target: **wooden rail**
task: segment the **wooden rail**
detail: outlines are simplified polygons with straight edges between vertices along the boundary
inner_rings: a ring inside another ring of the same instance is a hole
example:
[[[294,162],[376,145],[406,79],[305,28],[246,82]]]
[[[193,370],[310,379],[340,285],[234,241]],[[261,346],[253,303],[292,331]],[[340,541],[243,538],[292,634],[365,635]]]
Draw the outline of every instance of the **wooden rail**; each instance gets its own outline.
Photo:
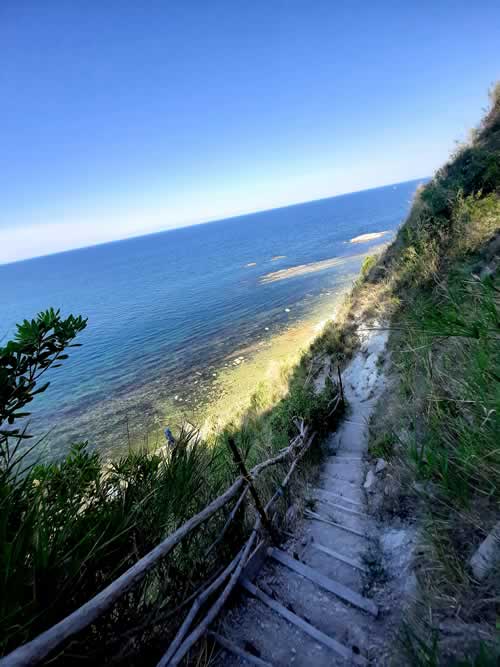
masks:
[[[250,555],[261,525],[268,516],[270,510],[282,494],[292,476],[298,462],[304,455],[309,448],[314,436],[308,437],[302,422],[300,435],[303,445],[297,453],[286,475],[281,484],[264,508],[259,511],[251,535],[239,553],[233,561],[213,584],[202,592],[194,602],[186,618],[173,641],[156,667],[176,667],[200,637],[208,631],[210,625],[223,606],[232,591],[238,582]],[[229,580],[219,597],[195,629],[186,637],[188,631],[204,601],[217,589],[230,574]],[[272,534],[266,529],[266,534],[272,539],[274,535],[274,528]]]
[[[282,490],[287,484],[298,462],[310,446],[312,439],[303,423],[296,421],[300,433],[276,456],[257,465],[244,476],[239,476],[226,491],[185,523],[95,596],[68,616],[29,642],[19,647],[0,660],[0,667],[21,667],[40,664],[47,656],[100,618],[128,591],[139,582],[188,535],[229,503],[235,497],[240,494],[236,507],[242,502],[250,487],[262,472],[268,468],[293,457],[293,462],[279,489],[264,508],[264,516],[282,494]],[[210,623],[219,612],[235,585],[252,552],[262,521],[263,514],[259,513],[250,537],[235,558],[217,578],[199,594],[173,642],[159,665],[177,665],[202,634],[206,632]],[[229,580],[217,601],[210,608],[202,622],[186,637],[188,630],[204,603],[229,577]],[[219,537],[209,550],[219,542],[236,513],[234,508]]]

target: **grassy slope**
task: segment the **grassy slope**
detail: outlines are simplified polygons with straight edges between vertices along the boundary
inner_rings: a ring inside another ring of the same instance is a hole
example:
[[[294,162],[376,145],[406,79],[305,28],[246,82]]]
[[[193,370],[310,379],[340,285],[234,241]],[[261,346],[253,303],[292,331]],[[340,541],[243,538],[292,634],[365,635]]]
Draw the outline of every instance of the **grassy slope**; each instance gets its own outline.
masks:
[[[493,638],[498,620],[498,595],[500,580],[498,569],[482,582],[474,580],[467,561],[499,518],[500,488],[500,344],[499,284],[500,225],[500,88],[492,93],[492,107],[468,146],[463,147],[416,197],[412,210],[394,243],[370,273],[364,288],[368,300],[373,293],[375,307],[392,317],[391,349],[394,381],[389,399],[372,427],[371,453],[392,460],[392,474],[402,480],[392,498],[387,498],[385,510],[397,513],[399,508],[415,507],[423,532],[417,567],[420,596],[405,636],[415,665],[442,665],[449,658],[474,649],[466,645],[476,637]],[[478,664],[497,664],[485,648]],[[459,632],[454,638],[446,628]]]

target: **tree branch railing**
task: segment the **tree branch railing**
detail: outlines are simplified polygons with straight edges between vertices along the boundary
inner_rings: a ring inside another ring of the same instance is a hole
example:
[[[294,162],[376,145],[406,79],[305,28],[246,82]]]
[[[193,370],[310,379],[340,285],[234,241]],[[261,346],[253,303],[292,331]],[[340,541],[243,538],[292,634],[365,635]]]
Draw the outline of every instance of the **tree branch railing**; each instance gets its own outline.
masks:
[[[314,438],[314,434],[308,438],[307,432],[302,423],[300,437],[305,438],[302,446],[295,457],[285,477],[276,491],[263,509],[263,514],[259,512],[251,534],[247,541],[238,554],[216,581],[209,586],[197,597],[177,634],[159,663],[156,667],[176,667],[203,634],[207,632],[211,623],[219,612],[237,583],[242,571],[248,560],[260,527],[263,522],[263,515],[267,517],[270,510],[279,498],[283,495],[283,491],[289,482],[298,463],[308,450]],[[216,589],[220,587],[230,574],[230,580],[218,598],[196,628],[186,637],[189,628],[203,604]],[[272,540],[272,535],[266,529],[266,533]]]
[[[223,508],[234,498],[239,497],[217,540],[208,549],[207,554],[220,542],[248,492],[252,493],[253,482],[268,468],[293,457],[292,465],[278,490],[264,508],[264,517],[283,492],[297,464],[309,447],[313,439],[302,421],[296,420],[296,425],[299,431],[286,448],[274,457],[258,464],[245,475],[239,476],[224,493],[213,500],[200,512],[191,518],[96,595],[65,618],[27,643],[18,647],[0,660],[0,667],[21,667],[39,664],[54,651],[61,648],[67,641],[91,625],[112,608],[114,604],[136,585],[187,536]],[[250,557],[262,523],[262,513],[259,513],[250,536],[238,554],[216,579],[197,596],[192,607],[160,665],[177,665],[208,627],[220,610],[236,584],[243,568]],[[198,612],[211,595],[230,577],[218,600],[209,609],[203,621],[185,638],[188,631]]]

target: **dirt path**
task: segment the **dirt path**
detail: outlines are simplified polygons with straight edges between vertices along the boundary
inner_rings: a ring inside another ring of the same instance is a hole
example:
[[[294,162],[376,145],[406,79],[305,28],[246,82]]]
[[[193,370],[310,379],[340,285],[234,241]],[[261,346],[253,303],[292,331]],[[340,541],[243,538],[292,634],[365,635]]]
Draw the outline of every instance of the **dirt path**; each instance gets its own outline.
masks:
[[[226,666],[251,664],[312,666],[368,664],[380,633],[379,610],[375,602],[364,594],[368,576],[367,555],[379,548],[377,523],[367,514],[364,488],[366,473],[365,455],[368,443],[368,421],[375,405],[384,388],[384,378],[378,362],[385,349],[387,334],[378,330],[364,333],[360,350],[344,373],[345,394],[350,406],[349,413],[339,429],[328,441],[329,454],[323,464],[317,486],[310,491],[315,502],[313,511],[306,509],[300,534],[282,549],[271,549],[265,565],[254,584],[244,581],[245,597],[241,605],[227,614],[220,629],[222,635],[248,657],[236,656],[233,651],[224,650],[217,663]]]

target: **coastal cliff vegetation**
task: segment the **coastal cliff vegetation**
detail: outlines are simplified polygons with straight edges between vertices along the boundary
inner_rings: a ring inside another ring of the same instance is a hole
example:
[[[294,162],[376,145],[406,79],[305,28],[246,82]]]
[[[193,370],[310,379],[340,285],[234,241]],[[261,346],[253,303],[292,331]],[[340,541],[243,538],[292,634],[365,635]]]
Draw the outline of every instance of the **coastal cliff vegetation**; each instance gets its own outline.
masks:
[[[391,246],[369,271],[360,290],[381,318],[391,317],[387,372],[390,384],[372,421],[371,453],[390,462],[385,498],[379,510],[381,519],[398,516],[416,524],[419,536],[414,565],[416,585],[399,637],[409,664],[428,666],[446,664],[497,665],[498,595],[500,588],[499,545],[490,551],[490,559],[481,570],[474,566],[474,555],[484,540],[493,534],[500,517],[500,283],[500,84],[491,91],[491,108],[466,145],[460,146],[451,159],[416,195],[410,215]]]
[[[411,514],[422,528],[420,554],[415,564],[419,592],[400,633],[414,665],[437,665],[476,646],[486,665],[498,617],[498,566],[480,580],[470,571],[470,557],[499,520],[500,486],[500,380],[498,274],[500,235],[500,87],[492,92],[492,107],[470,139],[416,194],[410,214],[391,245],[378,257],[366,258],[360,276],[334,322],[329,323],[295,366],[282,371],[278,387],[264,383],[258,387],[246,411],[206,440],[193,427],[183,427],[172,447],[154,451],[136,450],[109,462],[87,443],[75,443],[63,459],[46,462],[36,456],[44,434],[33,435],[15,425],[37,393],[48,389],[39,379],[44,371],[59,365],[87,321],[50,311],[20,325],[16,339],[0,349],[0,637],[2,655],[42,632],[92,597],[219,494],[238,475],[226,443],[232,437],[249,466],[282,449],[295,434],[294,417],[301,417],[318,437],[298,478],[280,504],[280,522],[291,520],[286,508],[301,501],[302,485],[321,455],[320,439],[333,429],[340,413],[331,414],[331,402],[339,389],[330,378],[317,395],[313,379],[326,368],[342,367],[356,348],[358,325],[390,327],[388,374],[391,378],[385,405],[372,423],[371,452],[388,460],[393,486],[380,512]],[[238,519],[215,549],[209,549],[225,523],[222,515],[182,543],[162,564],[97,624],[53,659],[56,663],[96,661],[147,664],[158,658],[178,626],[179,613],[199,585],[233,558],[253,521],[252,506],[242,505]],[[479,637],[477,644],[452,643],[443,628],[449,619],[460,620],[463,635]],[[258,488],[266,500],[274,493],[283,468],[265,474]]]
[[[2,593],[0,605],[0,651],[4,654],[55,624],[105,587],[225,490],[239,475],[228,448],[229,438],[234,440],[248,467],[277,454],[297,432],[294,421],[300,417],[317,435],[299,473],[277,505],[276,519],[285,525],[294,519],[285,515],[312,464],[319,459],[321,438],[333,427],[342,410],[332,411],[332,399],[339,393],[331,381],[319,395],[314,394],[311,356],[307,353],[295,367],[282,370],[278,384],[264,382],[257,388],[247,409],[223,429],[203,440],[198,430],[186,424],[176,435],[174,444],[156,451],[132,448],[126,455],[108,462],[89,442],[74,443],[65,457],[54,461],[42,459],[38,452],[47,437],[33,437],[26,426],[18,429],[16,421],[30,416],[25,409],[38,394],[50,389],[40,376],[67,359],[65,351],[88,323],[82,317],[63,317],[52,309],[18,326],[16,338],[0,350],[2,393],[0,397],[0,572]],[[144,660],[156,661],[179,626],[179,614],[201,583],[218,572],[235,556],[255,519],[251,504],[243,503],[224,539],[214,545],[228,515],[219,514],[186,540],[100,622],[54,660],[64,665],[70,659],[144,664]],[[285,468],[278,464],[259,478],[258,490],[265,503],[278,488]]]

